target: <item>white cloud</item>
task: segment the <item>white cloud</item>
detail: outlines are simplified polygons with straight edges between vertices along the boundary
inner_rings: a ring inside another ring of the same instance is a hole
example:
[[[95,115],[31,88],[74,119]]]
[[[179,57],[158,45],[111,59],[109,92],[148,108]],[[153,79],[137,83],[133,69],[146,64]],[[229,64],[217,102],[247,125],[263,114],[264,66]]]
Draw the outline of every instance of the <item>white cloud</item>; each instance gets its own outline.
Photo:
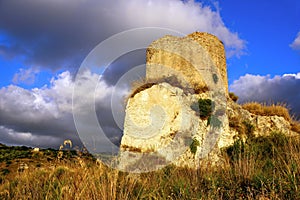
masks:
[[[245,102],[254,101],[268,103],[272,103],[277,102],[286,103],[290,107],[292,111],[296,116],[300,117],[300,73],[295,74],[285,74],[281,76],[277,76],[273,77],[269,76],[270,75],[265,76],[246,74],[245,76],[241,76],[239,79],[234,81],[230,86],[230,90],[237,94],[239,97],[239,102],[241,103]]]
[[[36,75],[37,75],[39,71],[35,69],[31,68],[27,69],[21,69],[23,68],[19,69],[19,72],[18,72],[14,75],[13,80],[12,80],[14,84],[24,83],[30,85],[34,83],[35,81]]]
[[[290,44],[290,47],[295,50],[300,50],[300,32],[298,32],[297,36],[294,40],[292,44]]]
[[[57,76],[52,78],[49,86],[28,90],[14,85],[10,85],[6,87],[0,88],[0,133],[1,135],[0,142],[11,144],[22,144],[43,146],[58,146],[66,139],[70,139],[76,144],[80,144],[73,119],[72,98],[74,83],[73,77],[69,71],[65,71]],[[82,90],[78,91],[80,95],[92,99],[96,98],[96,106],[105,109],[109,109],[110,103],[110,96],[114,88],[113,86],[108,86],[105,82],[100,80],[98,75],[87,71],[84,76],[86,81],[84,87],[81,87]],[[111,120],[107,120],[105,125],[111,128]],[[82,101],[80,106],[84,108],[86,102]],[[96,83],[98,86],[96,92],[93,87]]]

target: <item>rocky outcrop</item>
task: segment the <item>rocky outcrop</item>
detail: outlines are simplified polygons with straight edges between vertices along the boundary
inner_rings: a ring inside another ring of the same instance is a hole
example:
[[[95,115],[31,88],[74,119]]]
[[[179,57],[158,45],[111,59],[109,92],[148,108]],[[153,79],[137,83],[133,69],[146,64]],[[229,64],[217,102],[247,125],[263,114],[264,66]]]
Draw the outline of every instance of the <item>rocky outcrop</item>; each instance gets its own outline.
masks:
[[[141,167],[140,165],[150,160],[159,160],[159,164],[155,162],[142,165],[144,170],[154,170],[171,163],[181,166],[196,167],[201,159],[209,154],[212,149],[219,145],[224,147],[227,137],[234,138],[225,134],[219,141],[219,136],[222,131],[228,132],[229,128],[227,118],[223,116],[217,116],[221,123],[219,127],[215,127],[211,124],[208,124],[209,118],[201,119],[197,110],[193,110],[192,105],[201,98],[205,99],[209,98],[209,93],[195,94],[186,94],[183,89],[172,86],[167,83],[159,83],[148,88],[136,94],[128,100],[124,125],[124,133],[121,144],[121,152],[120,168],[123,170],[138,171]],[[196,151],[192,151],[193,145]]]
[[[220,149],[232,145],[238,137],[242,138],[253,137],[270,134],[274,132],[281,132],[287,134],[293,134],[290,123],[282,117],[276,116],[261,116],[250,113],[234,102],[228,96],[228,89],[225,57],[223,44],[216,37],[209,34],[196,32],[183,38],[179,38],[171,36],[166,36],[152,43],[147,50],[146,79],[152,84],[146,84],[132,93],[127,103],[123,137],[121,143],[121,151],[119,163],[119,168],[123,170],[139,172],[155,170],[172,163],[178,166],[187,166],[195,169],[202,160],[217,162],[220,157]]]
[[[270,134],[275,132],[280,133],[278,132],[283,133],[287,135],[291,135],[292,136],[297,135],[299,134],[291,130],[291,123],[288,121],[283,117],[275,115],[271,116],[266,116],[256,115],[242,108],[242,106],[237,104],[236,103],[232,101],[228,101],[227,106],[227,111],[231,128],[232,132],[234,130],[240,133],[245,132],[245,130],[240,130],[240,125],[244,126],[245,122],[247,127],[248,126],[252,126],[252,136],[256,137],[259,136],[265,136],[270,135]]]

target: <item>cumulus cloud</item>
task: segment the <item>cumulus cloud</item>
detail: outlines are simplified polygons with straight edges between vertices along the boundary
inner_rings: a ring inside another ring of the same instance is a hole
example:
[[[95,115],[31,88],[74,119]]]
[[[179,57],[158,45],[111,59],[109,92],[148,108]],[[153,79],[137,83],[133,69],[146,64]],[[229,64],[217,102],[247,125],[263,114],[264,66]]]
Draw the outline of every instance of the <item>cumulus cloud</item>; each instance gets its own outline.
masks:
[[[175,0],[117,0],[113,1],[109,0],[54,0],[50,1],[28,0],[18,1],[20,0],[0,0],[0,31],[5,36],[0,43],[0,54],[11,58],[15,57],[23,60],[28,66],[35,67],[47,67],[52,69],[56,69],[70,67],[78,67],[82,60],[91,49],[100,42],[112,35],[125,30],[132,28],[151,26],[175,29],[184,33],[190,33],[196,31],[204,31],[217,35],[225,44],[228,55],[238,55],[242,54],[245,47],[245,41],[239,38],[238,34],[229,30],[225,25],[218,10],[214,11],[209,7],[203,5],[192,0],[187,1]]]
[[[285,103],[290,107],[292,112],[298,117],[300,117],[300,73],[295,74],[285,74],[281,76],[277,76],[273,77],[269,76],[270,75],[264,76],[247,74],[241,77],[237,80],[230,86],[230,90],[237,94],[239,97],[239,102],[242,103],[250,101],[253,101],[269,103],[274,103],[278,102]]]
[[[295,50],[300,50],[300,32],[298,32],[297,36],[294,40],[292,44],[290,44],[290,47]]]
[[[0,89],[0,133],[1,137],[0,142],[8,144],[24,144],[33,146],[48,147],[58,147],[64,140],[68,139],[72,140],[75,145],[81,145],[74,122],[73,117],[72,98],[74,83],[74,79],[69,71],[65,71],[50,80],[50,86],[46,86],[29,90],[14,85],[10,85]],[[77,92],[82,96],[88,96],[89,99],[96,99],[96,108],[100,111],[104,112],[109,109],[111,92],[115,90],[112,86],[108,86],[105,82],[100,80],[98,75],[87,71],[85,77],[88,83],[97,84],[97,91],[92,90],[92,85],[86,84],[82,90]],[[120,132],[113,123],[113,119],[108,116],[101,121],[102,125],[113,133],[107,137],[114,139],[120,136]],[[116,91],[120,94],[123,94],[122,91]],[[83,100],[82,107],[85,107]]]
[[[18,71],[13,77],[13,80],[12,80],[14,84],[24,83],[29,85],[34,83],[35,81],[36,75],[38,74],[38,70],[32,68],[26,69],[21,69],[23,68],[19,69],[19,73]]]

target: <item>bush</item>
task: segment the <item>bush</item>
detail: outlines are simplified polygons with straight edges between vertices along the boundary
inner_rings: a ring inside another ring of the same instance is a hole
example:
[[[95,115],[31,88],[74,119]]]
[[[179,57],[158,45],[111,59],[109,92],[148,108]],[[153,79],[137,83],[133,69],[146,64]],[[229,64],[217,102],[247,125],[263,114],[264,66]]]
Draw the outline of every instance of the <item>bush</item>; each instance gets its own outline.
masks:
[[[197,112],[198,115],[199,113],[200,118],[203,119],[208,119],[211,115],[214,109],[214,105],[211,99],[199,99],[197,103],[193,103],[191,106],[192,109]]]
[[[190,150],[192,154],[195,154],[197,150],[198,146],[200,146],[200,142],[195,138],[193,138],[193,140],[191,144],[190,145]]]
[[[229,96],[234,102],[238,102],[237,101],[239,98],[235,93],[231,92],[229,92]]]

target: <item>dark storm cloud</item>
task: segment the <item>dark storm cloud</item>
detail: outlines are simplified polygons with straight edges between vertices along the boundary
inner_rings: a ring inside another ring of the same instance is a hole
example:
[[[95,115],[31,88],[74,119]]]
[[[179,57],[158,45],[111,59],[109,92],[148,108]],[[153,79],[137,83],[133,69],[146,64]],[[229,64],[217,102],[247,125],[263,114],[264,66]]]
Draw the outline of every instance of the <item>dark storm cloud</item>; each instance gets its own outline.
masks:
[[[150,26],[155,26],[174,29],[185,33],[189,33],[197,30],[209,32],[217,35],[223,40],[230,53],[241,54],[245,46],[244,41],[239,38],[237,34],[229,31],[225,26],[219,14],[219,13],[192,1],[167,0],[163,1],[157,0],[130,0],[126,1],[118,0],[114,1],[108,0],[67,0],[63,1],[57,0],[46,1],[34,0],[0,0],[0,33],[5,34],[4,41],[0,42],[0,53],[9,57],[22,58],[27,65],[31,67],[47,67],[52,69],[56,69],[70,67],[78,67],[83,59],[88,53],[93,48],[100,42],[112,35],[131,28]]]
[[[246,75],[241,77],[233,83],[230,87],[231,90],[239,96],[239,102],[242,103],[251,101],[255,101],[267,103],[274,103],[278,102],[285,103],[290,107],[292,112],[299,118],[300,116],[300,73],[296,74],[288,74],[281,76],[275,76],[275,77],[255,75],[246,74]]]

